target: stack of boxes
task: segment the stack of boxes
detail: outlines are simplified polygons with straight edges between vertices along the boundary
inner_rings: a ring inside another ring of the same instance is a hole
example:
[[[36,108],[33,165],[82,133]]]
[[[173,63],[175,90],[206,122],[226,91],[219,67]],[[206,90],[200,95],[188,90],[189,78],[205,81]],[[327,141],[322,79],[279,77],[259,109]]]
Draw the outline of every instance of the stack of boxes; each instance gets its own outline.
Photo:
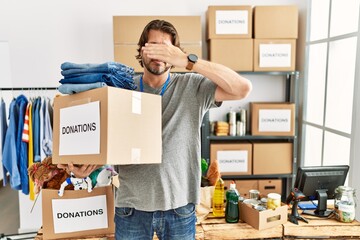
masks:
[[[296,40],[298,37],[298,7],[289,5],[287,6],[254,6],[254,71],[295,71]]]
[[[252,6],[209,6],[207,13],[207,34],[209,59],[210,61],[222,64],[236,71],[253,71],[253,53],[252,24]]]
[[[180,37],[180,45],[186,53],[191,54],[189,53],[196,54],[200,59],[202,56],[202,40],[201,17],[199,16],[114,16],[113,19],[114,52],[114,58],[116,62],[119,62],[134,68],[135,72],[143,72],[143,69],[135,57],[138,53],[138,41],[145,26],[151,21],[156,19],[165,20],[173,24],[177,31]],[[171,72],[186,72],[186,68],[173,68]]]
[[[245,6],[209,6],[207,16],[207,23],[209,50],[209,59],[227,66],[236,71],[268,72],[273,71],[295,71],[296,41],[298,34],[298,11],[297,6],[288,6],[257,6],[253,7]],[[216,142],[210,145],[210,161],[218,160],[221,175],[239,176],[244,175],[275,175],[292,173],[293,153],[293,145],[289,142],[258,141],[243,141],[235,143]],[[275,103],[265,102],[252,102],[250,106],[250,119],[251,135],[260,136],[295,136],[295,105],[291,103],[279,102]],[[265,229],[287,221],[287,206],[280,207],[277,211],[264,211],[260,214],[255,210],[243,203],[241,219],[258,229]],[[248,180],[236,180],[236,186],[239,192],[243,197],[248,198],[249,190],[258,189],[263,196],[269,193],[282,193],[282,179],[250,179]],[[273,221],[266,221],[276,215],[280,216]],[[225,186],[229,188],[230,180],[225,180]]]
[[[161,126],[161,96],[111,87],[104,87],[75,94],[55,98],[54,105],[53,152],[52,160],[53,164],[67,164],[71,162],[75,164],[115,165],[134,164],[161,164],[162,147]],[[43,239],[69,239],[75,237],[81,237],[113,235],[115,230],[114,223],[114,195],[113,186],[94,187],[91,193],[86,190],[65,190],[64,195],[60,197],[57,190],[51,189],[42,189]]]

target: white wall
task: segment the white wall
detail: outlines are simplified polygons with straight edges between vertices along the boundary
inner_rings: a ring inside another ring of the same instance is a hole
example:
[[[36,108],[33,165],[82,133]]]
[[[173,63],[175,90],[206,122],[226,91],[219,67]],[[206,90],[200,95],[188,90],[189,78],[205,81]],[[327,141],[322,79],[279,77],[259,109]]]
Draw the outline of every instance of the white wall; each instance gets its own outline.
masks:
[[[80,63],[100,63],[113,60],[112,16],[117,15],[201,15],[203,25],[203,56],[207,59],[205,35],[205,13],[209,5],[283,5],[292,4],[299,5],[300,15],[304,10],[305,1],[297,0],[245,0],[241,1],[227,0],[184,0],[180,2],[174,2],[162,0],[153,1],[135,0],[124,0],[120,1],[110,0],[97,1],[93,0],[79,0],[75,1],[65,0],[0,0],[0,42],[7,42],[9,51],[9,62],[11,76],[10,83],[0,79],[0,87],[57,87],[61,78],[60,71],[60,66],[62,62],[68,61]],[[248,76],[254,83],[255,89],[247,101],[268,96],[272,98],[282,100],[284,92],[278,86],[282,84],[280,79],[273,82],[265,82],[264,78],[256,76]],[[31,203],[27,197],[20,193],[21,231],[37,229],[41,226],[41,209],[37,208],[30,214]],[[239,106],[246,105],[246,102],[231,102],[225,104],[221,111],[211,116],[216,119],[222,118],[229,105]],[[302,65],[300,58],[297,65]],[[299,38],[298,42],[305,41]],[[37,206],[41,205],[39,200]],[[301,27],[305,23],[300,23]]]

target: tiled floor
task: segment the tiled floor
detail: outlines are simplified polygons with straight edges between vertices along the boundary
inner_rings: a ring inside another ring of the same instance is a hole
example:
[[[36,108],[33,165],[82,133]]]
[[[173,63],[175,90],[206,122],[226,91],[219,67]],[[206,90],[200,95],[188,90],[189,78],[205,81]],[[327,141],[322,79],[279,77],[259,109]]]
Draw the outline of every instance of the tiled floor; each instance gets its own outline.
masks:
[[[19,211],[19,202],[18,191],[12,190],[9,184],[3,188],[3,184],[1,180],[0,182],[0,235],[3,234],[8,235],[13,234],[17,234],[20,226]]]

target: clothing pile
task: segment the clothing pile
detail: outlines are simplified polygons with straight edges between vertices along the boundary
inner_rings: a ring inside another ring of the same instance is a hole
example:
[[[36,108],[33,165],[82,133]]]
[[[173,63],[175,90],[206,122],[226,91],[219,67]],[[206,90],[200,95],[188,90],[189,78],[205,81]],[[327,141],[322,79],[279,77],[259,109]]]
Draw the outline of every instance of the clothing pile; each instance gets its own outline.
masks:
[[[39,162],[48,156],[52,156],[52,125],[53,111],[52,104],[49,98],[45,97],[28,98],[21,94],[12,100],[9,107],[9,122],[7,125],[6,116],[6,107],[5,102],[1,98],[0,113],[0,149],[2,153],[1,157],[3,169],[3,176],[9,175],[11,188],[17,190],[21,190],[23,194],[30,195],[30,200],[34,200],[33,184],[29,179],[27,168],[36,162]],[[7,179],[5,176],[3,180],[3,185],[7,186]]]
[[[105,86],[111,86],[125,89],[134,90],[137,88],[133,80],[134,69],[128,66],[115,62],[108,62],[100,64],[94,64],[88,63],[84,64],[80,64],[68,62],[61,63],[61,73],[64,78],[59,81],[61,84],[58,89],[60,93],[67,94],[72,94],[93,89],[98,88]]]

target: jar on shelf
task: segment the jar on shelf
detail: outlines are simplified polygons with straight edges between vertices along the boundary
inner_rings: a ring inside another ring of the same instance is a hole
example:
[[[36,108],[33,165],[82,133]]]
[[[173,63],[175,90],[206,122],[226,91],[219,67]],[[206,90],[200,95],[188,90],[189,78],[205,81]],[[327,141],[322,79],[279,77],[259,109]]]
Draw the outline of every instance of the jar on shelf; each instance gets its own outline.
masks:
[[[355,218],[356,198],[355,189],[347,186],[340,186],[335,189],[335,215],[337,220],[341,222],[352,222]]]

